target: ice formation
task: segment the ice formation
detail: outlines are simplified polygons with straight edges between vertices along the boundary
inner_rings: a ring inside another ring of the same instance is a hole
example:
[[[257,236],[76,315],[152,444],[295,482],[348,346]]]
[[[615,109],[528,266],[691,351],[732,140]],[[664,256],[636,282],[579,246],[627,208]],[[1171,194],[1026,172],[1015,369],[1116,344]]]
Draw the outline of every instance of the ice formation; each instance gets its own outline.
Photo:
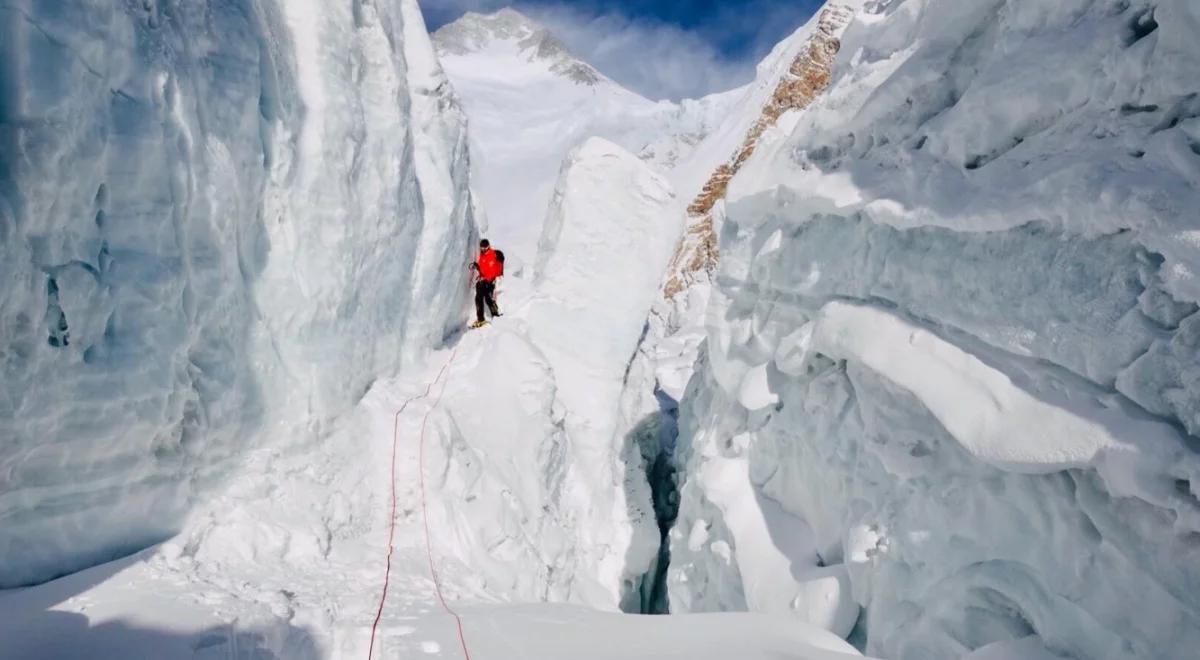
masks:
[[[510,599],[568,601],[608,610],[640,611],[640,584],[655,558],[659,542],[641,455],[625,436],[630,426],[619,414],[627,365],[637,349],[659,280],[684,223],[668,181],[631,153],[598,137],[574,149],[564,164],[542,234],[536,265],[531,272],[502,284],[501,304],[506,314],[490,328],[462,340],[468,361],[460,365],[463,381],[451,387],[445,405],[448,426],[431,472],[446,475],[437,485],[439,526],[461,541],[446,550],[488,584],[490,593]]]
[[[1200,270],[1195,209],[1200,208],[1200,11],[1192,0],[844,0],[832,2],[764,59],[750,85],[696,101],[654,103],[620,88],[516,11],[468,15],[429,39],[415,2],[110,3],[78,1],[0,7],[0,482],[0,587],[38,582],[143,547],[136,555],[28,589],[0,591],[0,655],[363,657],[377,615],[385,656],[456,653],[459,639],[437,608],[429,568],[466,621],[467,639],[497,658],[813,658],[937,659],[1178,658],[1200,646],[1200,358]],[[463,334],[468,260],[478,232],[471,186],[492,220],[488,233],[511,257],[500,299],[505,315],[485,330]],[[672,619],[619,617],[615,610],[663,612]]]
[[[38,581],[145,546],[178,530],[187,511],[236,466],[248,450],[271,440],[321,434],[325,421],[350,408],[374,380],[413,362],[461,318],[465,273],[460,269],[474,226],[467,186],[466,129],[435,56],[414,0],[336,5],[312,1],[247,3],[18,3],[0,9],[0,128],[5,146],[0,161],[0,468],[0,587]]]
[[[828,594],[827,621],[847,599],[864,609],[852,637],[870,654],[891,658],[1036,657],[1172,658],[1197,645],[1200,517],[1195,384],[1197,302],[1195,208],[1200,208],[1198,83],[1200,11],[1190,2],[908,2],[848,3],[855,15],[842,34],[829,88],[808,109],[783,114],[728,186],[701,363],[681,403],[679,460],[683,483],[679,521],[672,532],[669,592],[674,611],[737,609],[796,610],[797,617],[812,620],[812,589]],[[790,585],[766,584],[757,575],[787,559],[773,574]]]

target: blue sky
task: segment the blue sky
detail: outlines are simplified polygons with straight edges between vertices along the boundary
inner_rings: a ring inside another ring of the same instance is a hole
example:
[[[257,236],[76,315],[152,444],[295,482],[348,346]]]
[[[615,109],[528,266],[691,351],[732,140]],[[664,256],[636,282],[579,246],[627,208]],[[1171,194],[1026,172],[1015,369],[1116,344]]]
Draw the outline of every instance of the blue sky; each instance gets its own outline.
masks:
[[[610,77],[629,88],[653,99],[694,97],[735,87],[752,79],[755,65],[772,47],[806,21],[823,3],[817,0],[733,0],[724,2],[701,0],[418,0],[432,31],[469,11],[489,12],[510,5],[553,30],[577,54]]]

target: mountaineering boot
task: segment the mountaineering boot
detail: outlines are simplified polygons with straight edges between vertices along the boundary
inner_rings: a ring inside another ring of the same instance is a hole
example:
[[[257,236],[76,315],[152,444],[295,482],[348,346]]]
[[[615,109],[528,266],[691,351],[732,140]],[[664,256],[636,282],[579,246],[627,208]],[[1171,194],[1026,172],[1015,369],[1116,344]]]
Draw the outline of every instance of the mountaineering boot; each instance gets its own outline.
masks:
[[[489,325],[488,321],[477,321],[469,325],[470,329],[478,329]]]

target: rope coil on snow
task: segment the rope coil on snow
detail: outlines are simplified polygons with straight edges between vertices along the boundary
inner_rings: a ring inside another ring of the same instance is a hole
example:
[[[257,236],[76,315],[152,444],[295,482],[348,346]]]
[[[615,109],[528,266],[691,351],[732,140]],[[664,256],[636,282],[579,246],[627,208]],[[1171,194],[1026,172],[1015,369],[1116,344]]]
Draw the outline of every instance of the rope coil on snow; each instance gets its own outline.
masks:
[[[424,462],[426,430],[429,417],[438,406],[447,386],[449,378],[442,379],[457,356],[456,347],[433,381],[429,383],[422,394],[406,399],[394,415],[393,436],[390,473],[390,487],[391,507],[384,583],[377,613],[372,626],[368,659],[372,660],[377,631],[386,601],[390,579],[391,561],[394,550],[394,538],[396,523],[397,496],[396,489],[396,455],[399,442],[399,418],[410,404],[419,399],[426,399],[440,380],[443,385],[422,420],[418,449],[418,466],[424,535],[430,573],[433,580],[435,595],[442,609],[455,620],[459,639],[465,660],[470,660],[470,655],[464,632],[462,619],[447,603],[443,594],[433,555],[427,508]]]

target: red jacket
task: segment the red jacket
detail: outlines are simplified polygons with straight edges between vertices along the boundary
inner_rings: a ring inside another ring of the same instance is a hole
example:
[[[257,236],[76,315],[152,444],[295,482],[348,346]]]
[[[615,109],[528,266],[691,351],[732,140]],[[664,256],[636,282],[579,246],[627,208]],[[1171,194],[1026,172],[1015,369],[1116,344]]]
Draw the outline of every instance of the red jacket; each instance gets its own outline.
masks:
[[[498,257],[495,249],[490,249],[481,253],[476,263],[480,279],[484,281],[490,282],[503,275],[503,263]]]

